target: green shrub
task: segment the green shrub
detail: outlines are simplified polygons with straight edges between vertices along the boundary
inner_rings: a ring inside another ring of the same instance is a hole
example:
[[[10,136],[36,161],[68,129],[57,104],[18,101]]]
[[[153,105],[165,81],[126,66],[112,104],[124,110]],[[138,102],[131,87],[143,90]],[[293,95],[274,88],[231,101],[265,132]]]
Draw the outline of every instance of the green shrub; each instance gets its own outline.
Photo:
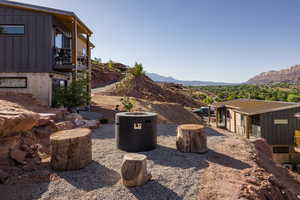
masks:
[[[132,75],[137,76],[143,75],[144,73],[143,67],[142,63],[135,63],[134,67],[130,68],[129,71]]]
[[[125,97],[121,99],[121,103],[122,103],[124,107],[126,112],[131,112],[133,108],[136,103],[136,102],[135,98],[127,97]]]
[[[61,88],[55,88],[53,92],[53,104],[52,102],[53,107],[57,107],[62,106],[69,108],[72,108],[87,105],[89,104],[90,98],[89,92],[87,90],[88,83],[86,79],[81,79],[79,80],[75,80],[70,83],[67,87]]]
[[[289,94],[287,98],[287,101],[290,102],[299,102],[300,100],[300,96],[296,94]]]
[[[113,68],[113,61],[111,60],[109,60],[108,65],[108,69],[112,70]]]

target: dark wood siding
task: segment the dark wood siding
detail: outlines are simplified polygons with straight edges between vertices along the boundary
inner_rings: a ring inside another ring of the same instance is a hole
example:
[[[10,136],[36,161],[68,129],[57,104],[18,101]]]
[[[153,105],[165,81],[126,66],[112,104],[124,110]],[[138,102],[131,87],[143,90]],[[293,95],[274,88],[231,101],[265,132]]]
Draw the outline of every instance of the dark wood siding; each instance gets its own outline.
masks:
[[[294,143],[294,133],[296,129],[300,130],[300,120],[294,117],[294,113],[300,112],[300,108],[295,108],[291,109],[273,112],[261,114],[260,118],[261,130],[262,137],[266,139],[269,144],[274,145],[293,145]],[[274,120],[276,120],[277,119],[288,119],[288,124],[274,124]]]
[[[0,36],[0,72],[47,72],[52,71],[52,47],[51,43],[52,31],[52,16],[43,13],[26,11],[25,10],[3,7],[0,6],[0,24],[20,24],[25,25],[25,36]]]

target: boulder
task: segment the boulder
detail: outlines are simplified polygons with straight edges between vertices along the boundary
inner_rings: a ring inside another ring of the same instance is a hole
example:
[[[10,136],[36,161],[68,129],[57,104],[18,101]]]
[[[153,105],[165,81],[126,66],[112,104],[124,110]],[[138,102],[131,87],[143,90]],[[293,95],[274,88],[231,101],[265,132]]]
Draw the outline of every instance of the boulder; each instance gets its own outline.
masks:
[[[57,132],[58,131],[68,130],[76,128],[76,126],[73,122],[69,121],[63,121],[65,122],[60,122],[55,124],[57,128]]]
[[[0,169],[0,184],[4,184],[9,177],[9,174]]]
[[[8,111],[1,111],[0,114],[0,137],[8,136],[13,133],[28,131],[32,129],[33,127],[37,125],[40,118],[39,114],[32,112],[27,111],[22,112]]]
[[[33,130],[35,134],[37,134],[38,137],[42,137],[46,136],[46,137],[55,132],[59,129],[58,128],[54,122],[53,120],[50,120],[47,125],[43,126],[35,127]]]
[[[36,125],[37,127],[42,126],[48,125],[51,121],[51,120],[55,120],[56,116],[56,114],[52,113],[39,113],[39,119],[37,124]]]
[[[27,152],[21,150],[17,148],[10,151],[10,158],[17,162],[21,164],[25,164],[25,160],[27,153]]]
[[[83,120],[83,117],[80,115],[76,113],[72,113],[68,115],[65,117],[66,122],[67,121],[72,121]]]
[[[99,127],[100,126],[100,122],[97,120],[77,120],[73,123],[78,127],[83,128],[87,128],[94,129]]]

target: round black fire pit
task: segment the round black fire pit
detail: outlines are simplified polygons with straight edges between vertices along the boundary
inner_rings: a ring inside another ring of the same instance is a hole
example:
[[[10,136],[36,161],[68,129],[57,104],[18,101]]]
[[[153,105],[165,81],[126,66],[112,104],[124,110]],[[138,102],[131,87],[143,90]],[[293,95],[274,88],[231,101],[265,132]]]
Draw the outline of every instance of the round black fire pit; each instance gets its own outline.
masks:
[[[115,130],[117,147],[122,150],[130,152],[137,152],[148,151],[152,150],[156,148],[157,140],[157,114],[148,112],[125,112],[121,113],[116,113],[116,123]]]

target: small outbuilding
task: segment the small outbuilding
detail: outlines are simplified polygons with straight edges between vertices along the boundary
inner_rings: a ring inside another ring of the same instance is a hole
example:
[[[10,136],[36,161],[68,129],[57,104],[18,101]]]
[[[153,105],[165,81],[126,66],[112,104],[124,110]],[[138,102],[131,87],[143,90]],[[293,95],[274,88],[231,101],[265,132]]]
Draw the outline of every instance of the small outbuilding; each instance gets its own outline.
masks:
[[[220,102],[213,104],[216,110],[216,123],[217,127],[226,129],[234,133],[250,138],[252,137],[263,138],[271,145],[273,153],[273,159],[279,163],[285,163],[300,164],[300,153],[296,151],[296,134],[299,129],[300,132],[300,118],[296,118],[296,114],[300,112],[300,103],[295,103],[281,102],[257,100],[245,99],[238,99],[224,102]]]

